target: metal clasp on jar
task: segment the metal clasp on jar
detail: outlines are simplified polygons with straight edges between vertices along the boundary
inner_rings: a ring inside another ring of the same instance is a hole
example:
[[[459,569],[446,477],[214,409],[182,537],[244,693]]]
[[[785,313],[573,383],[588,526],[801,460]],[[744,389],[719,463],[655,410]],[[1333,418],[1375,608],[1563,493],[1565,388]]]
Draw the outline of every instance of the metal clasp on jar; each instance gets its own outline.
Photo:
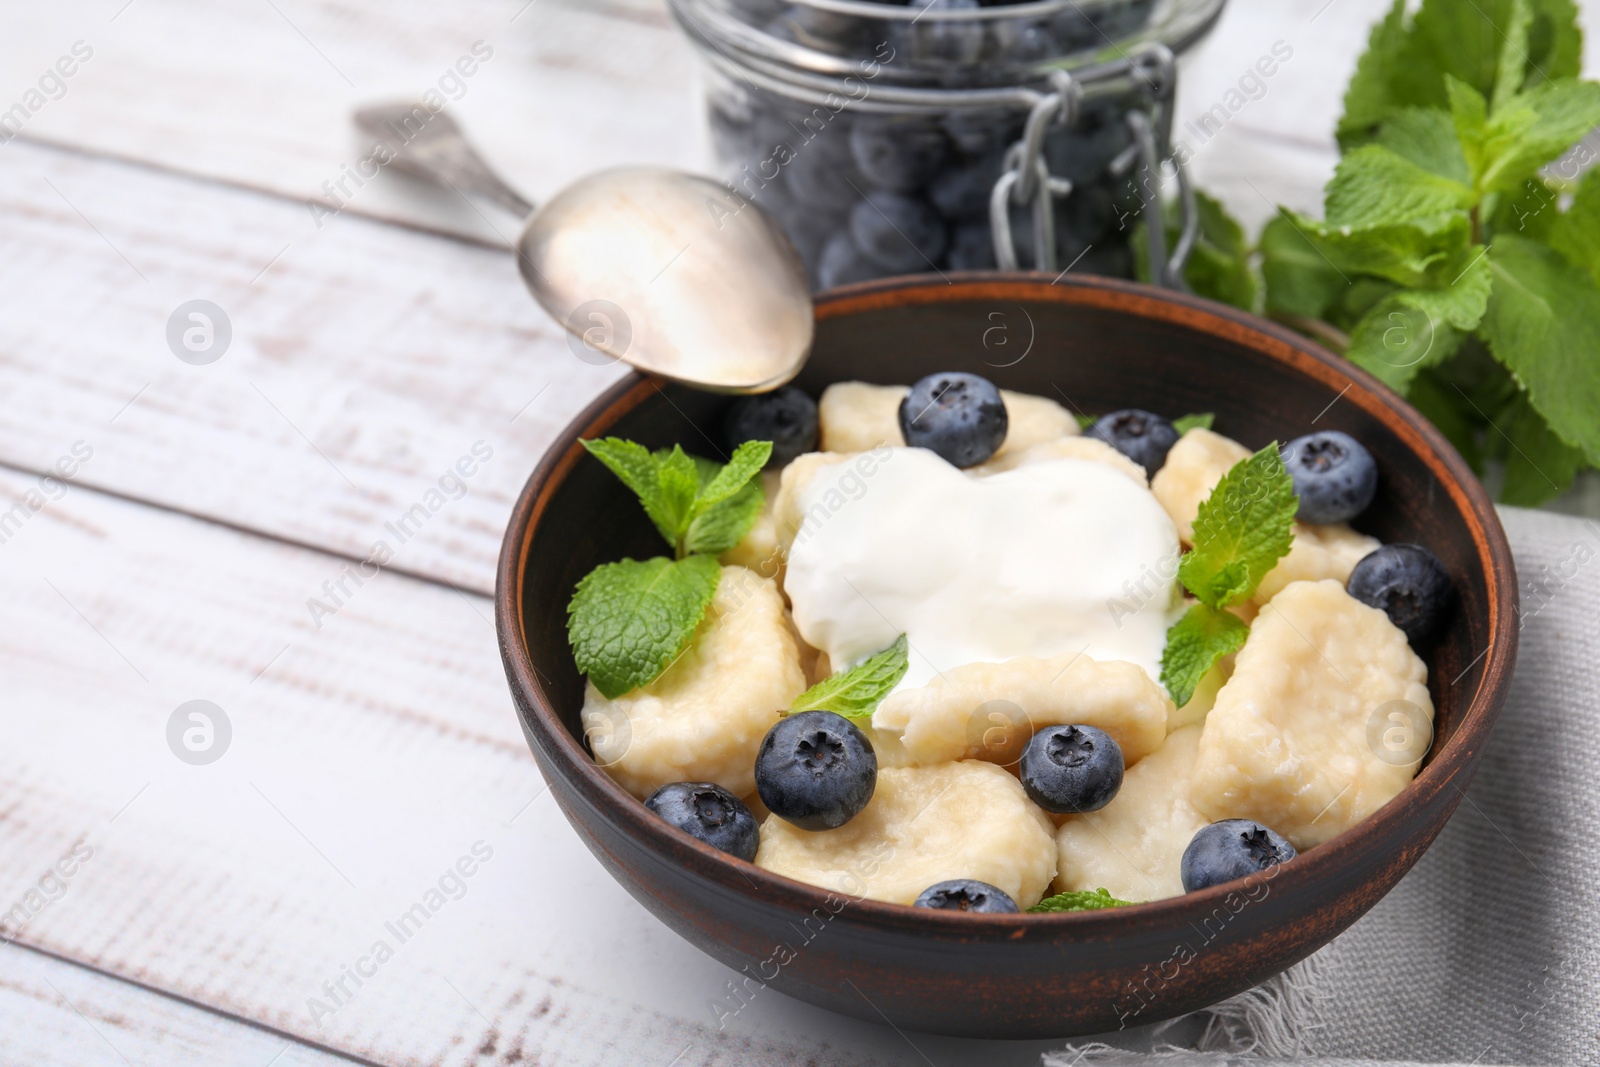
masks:
[[[1178,186],[1179,239],[1168,255],[1165,210],[1161,190],[1161,158],[1157,145],[1168,143],[1176,79],[1173,55],[1166,46],[1153,43],[1119,61],[1078,72],[1056,71],[1050,75],[1051,92],[1039,96],[1031,106],[1022,137],[1008,149],[990,200],[990,222],[998,268],[1012,271],[1019,266],[1011,219],[1012,206],[1030,208],[1036,270],[1055,272],[1059,266],[1055,235],[1054,200],[1072,195],[1073,182],[1051,174],[1043,152],[1046,134],[1051,127],[1072,127],[1078,123],[1085,94],[1114,82],[1131,81],[1148,106],[1131,109],[1125,117],[1131,138],[1128,146],[1109,164],[1111,172],[1118,177],[1131,174],[1137,182],[1153,283],[1186,292],[1183,271],[1196,239],[1198,221],[1193,190],[1181,161],[1169,156]]]

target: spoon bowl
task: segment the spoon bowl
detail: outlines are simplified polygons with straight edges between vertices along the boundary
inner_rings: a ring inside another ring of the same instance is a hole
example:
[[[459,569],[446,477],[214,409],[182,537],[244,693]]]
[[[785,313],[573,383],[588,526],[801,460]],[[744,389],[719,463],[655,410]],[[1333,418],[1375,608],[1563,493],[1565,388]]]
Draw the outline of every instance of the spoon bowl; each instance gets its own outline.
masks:
[[[813,333],[813,312],[805,266],[774,219],[727,187],[702,177],[662,168],[622,167],[579,178],[537,209],[489,167],[454,120],[417,102],[400,100],[360,109],[353,115],[358,128],[386,151],[393,167],[457,193],[485,198],[525,221],[515,248],[519,272],[536,300],[580,341],[579,357],[600,364],[623,361],[646,373],[714,392],[747,393],[771,390],[793,379],[809,354]]]
[[[779,225],[759,208],[710,179],[661,168],[625,167],[590,175],[560,191],[530,216],[517,243],[517,265],[531,294],[600,361],[621,360],[646,373],[716,392],[749,393],[774,389],[795,377],[809,352],[813,334],[813,312],[804,264]]]

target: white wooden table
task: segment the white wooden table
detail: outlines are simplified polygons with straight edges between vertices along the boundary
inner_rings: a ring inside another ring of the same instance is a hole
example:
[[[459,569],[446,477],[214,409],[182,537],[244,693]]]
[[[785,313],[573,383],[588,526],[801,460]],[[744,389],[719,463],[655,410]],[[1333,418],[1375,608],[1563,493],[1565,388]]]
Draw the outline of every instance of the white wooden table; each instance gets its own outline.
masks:
[[[60,56],[92,52],[0,149],[0,717],[0,1064],[397,1064],[1031,1064],[1049,1043],[984,1043],[914,1035],[830,1015],[769,993],[720,1032],[707,1006],[733,974],[685,945],[610,882],[554,809],[520,735],[496,653],[490,609],[494,561],[513,496],[555,431],[617,373],[580,362],[524,293],[504,244],[514,224],[491,209],[382,173],[320,226],[306,204],[360,158],[351,107],[430,88],[479,41],[492,50],[449,107],[499,168],[535,199],[597,167],[636,160],[706,168],[694,59],[657,0],[343,0],[76,0],[8,6],[0,20],[0,110],[20,101]],[[1206,111],[1275,40],[1288,41],[1294,57],[1194,160],[1200,181],[1255,224],[1279,201],[1312,209],[1335,158],[1330,132],[1350,67],[1385,0],[1236,0],[1215,35],[1184,64],[1183,115]],[[190,299],[214,301],[232,323],[229,349],[210,365],[181,363],[166,344],[169,316]],[[191,699],[221,707],[232,736],[216,763],[189,765],[168,746],[168,720]],[[487,453],[457,500],[428,493],[473,448]],[[396,552],[383,574],[358,584],[348,576],[382,539]],[[421,902],[428,920],[402,944],[387,926]],[[389,527],[422,502],[426,517],[402,544]],[[71,479],[45,477],[63,457],[77,457]]]

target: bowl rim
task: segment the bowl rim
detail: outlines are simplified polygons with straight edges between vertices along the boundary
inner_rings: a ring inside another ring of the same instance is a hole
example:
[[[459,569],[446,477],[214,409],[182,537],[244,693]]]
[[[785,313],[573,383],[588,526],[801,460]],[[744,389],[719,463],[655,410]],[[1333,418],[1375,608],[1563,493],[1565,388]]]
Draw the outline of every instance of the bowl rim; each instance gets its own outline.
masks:
[[[1486,581],[1490,621],[1488,646],[1465,670],[1486,662],[1455,733],[1400,793],[1361,822],[1276,869],[1271,879],[1310,883],[1340,867],[1360,837],[1396,831],[1412,812],[1454,788],[1458,802],[1506,695],[1517,647],[1515,570],[1507,537],[1484,487],[1448,441],[1418,411],[1368,372],[1269,320],[1214,301],[1119,279],[1020,272],[961,272],[888,278],[841,287],[816,296],[817,322],[868,310],[986,299],[1054,302],[1137,314],[1242,343],[1324,383],[1389,426],[1430,469],[1466,519]],[[522,590],[532,535],[552,495],[586,451],[576,442],[602,432],[668,383],[633,372],[601,393],[557,435],[520,492],[507,528],[497,569],[494,613],[502,655],[524,729],[543,755],[592,806],[612,808],[630,823],[638,843],[690,872],[771,905],[809,912],[845,895],[783,876],[721,852],[664,823],[610,777],[561,723],[529,655],[524,635]],[[1057,930],[1080,942],[1111,940],[1132,930],[1160,932],[1197,914],[1207,914],[1250,885],[1249,876],[1202,890],[1111,909],[1052,913],[975,914],[923,909],[853,896],[836,917],[889,932],[917,932],[949,941],[1005,941]]]

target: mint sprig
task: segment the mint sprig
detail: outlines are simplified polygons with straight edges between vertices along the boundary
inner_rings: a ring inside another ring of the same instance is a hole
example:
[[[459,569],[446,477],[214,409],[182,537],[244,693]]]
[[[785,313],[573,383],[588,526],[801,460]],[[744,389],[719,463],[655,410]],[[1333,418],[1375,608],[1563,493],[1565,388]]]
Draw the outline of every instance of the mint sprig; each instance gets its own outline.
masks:
[[[1240,649],[1249,633],[1248,625],[1224,609],[1252,597],[1262,579],[1291,548],[1293,522],[1298,503],[1292,480],[1275,442],[1239,462],[1226,473],[1199,508],[1193,527],[1192,549],[1181,558],[1177,577],[1198,600],[1169,630],[1162,661],[1161,681],[1177,706],[1187,705],[1202,677],[1223,657]]]
[[[863,718],[872,714],[881,702],[903,678],[908,668],[908,643],[906,635],[901,634],[893,644],[853,667],[836,673],[802,693],[791,705],[790,713],[818,710],[832,711],[847,718]]]
[[[1234,465],[1201,504],[1193,524],[1192,549],[1181,558],[1178,576],[1186,588],[1203,603],[1219,609],[1248,600],[1265,574],[1288,552],[1292,542],[1292,525],[1298,502],[1292,481],[1275,442]]]
[[[1071,891],[1058,894],[1048,897],[1027,909],[1027,913],[1056,913],[1085,911],[1127,906],[1138,902],[1126,901],[1115,898],[1103,887],[1095,890]]]
[[[771,452],[771,442],[745,442],[725,465],[687,455],[680,447],[654,452],[637,443],[615,438],[582,441],[583,446],[634,492],[653,524],[674,550],[674,558],[658,557],[643,561],[627,559],[598,566],[579,582],[568,608],[568,634],[577,667],[609,699],[653,682],[683,653],[713,599],[721,575],[715,555],[741,541],[762,510],[764,495],[758,474]]]
[[[1600,331],[1600,168],[1579,176],[1584,156],[1568,151],[1600,123],[1600,83],[1580,79],[1583,38],[1571,0],[1423,0],[1413,14],[1406,0],[1396,0],[1375,29],[1346,92],[1337,134],[1343,154],[1327,191],[1321,220],[1281,208],[1253,246],[1232,238],[1237,226],[1216,203],[1199,196],[1200,238],[1184,276],[1197,293],[1279,319],[1342,354],[1411,399],[1482,474],[1489,464],[1503,464],[1502,501],[1537,505],[1570,486],[1577,472],[1600,465],[1600,359],[1592,358]],[[1240,280],[1259,274],[1259,287]]]
[[[707,541],[706,530],[728,524],[728,516],[716,514],[720,508],[743,515],[749,511],[750,493],[736,503],[735,499],[753,483],[758,494],[760,484],[751,482],[771,454],[771,442],[748,441],[740,445],[725,466],[688,456],[679,446],[653,453],[640,444],[615,437],[581,441],[582,445],[636,493],[644,510],[680,559],[694,551],[721,551],[742,539],[761,508],[757,505],[741,530],[735,521],[716,541],[726,540],[727,534],[736,530],[738,537],[720,549],[696,548],[689,542],[694,525],[704,519],[698,541]]]
[[[1181,707],[1188,703],[1202,678],[1222,658],[1239,650],[1248,636],[1249,626],[1232,613],[1202,603],[1192,605],[1169,630],[1161,665],[1162,680],[1175,704]]]

